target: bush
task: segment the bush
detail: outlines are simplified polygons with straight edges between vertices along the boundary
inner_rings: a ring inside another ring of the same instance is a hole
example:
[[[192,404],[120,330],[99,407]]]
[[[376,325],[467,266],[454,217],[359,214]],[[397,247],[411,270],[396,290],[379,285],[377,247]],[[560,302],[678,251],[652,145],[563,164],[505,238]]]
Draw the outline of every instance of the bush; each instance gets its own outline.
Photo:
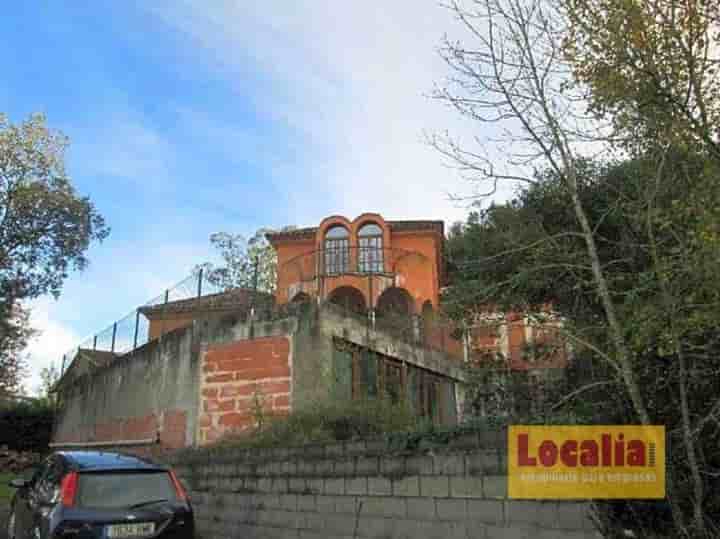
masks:
[[[47,451],[51,439],[54,419],[54,409],[47,401],[29,402],[15,403],[0,409],[0,446],[6,446],[10,449],[17,451],[29,451],[43,453]]]
[[[257,429],[225,437],[221,443],[248,447],[261,447],[294,446],[312,443],[325,443],[361,439],[389,433],[411,432],[418,427],[418,419],[405,403],[394,404],[384,399],[368,401],[352,401],[334,404],[328,403],[318,403],[303,409],[292,412],[286,416],[276,417],[265,417],[260,414],[256,417]]]

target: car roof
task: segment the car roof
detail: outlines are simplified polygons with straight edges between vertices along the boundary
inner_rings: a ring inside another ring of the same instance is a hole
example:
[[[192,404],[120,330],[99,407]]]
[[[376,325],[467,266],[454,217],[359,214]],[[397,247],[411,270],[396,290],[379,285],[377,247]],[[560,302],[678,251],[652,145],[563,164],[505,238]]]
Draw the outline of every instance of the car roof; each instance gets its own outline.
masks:
[[[91,451],[62,451],[57,453],[67,461],[71,468],[81,471],[122,470],[166,470],[167,468],[151,461],[134,455],[113,452]]]

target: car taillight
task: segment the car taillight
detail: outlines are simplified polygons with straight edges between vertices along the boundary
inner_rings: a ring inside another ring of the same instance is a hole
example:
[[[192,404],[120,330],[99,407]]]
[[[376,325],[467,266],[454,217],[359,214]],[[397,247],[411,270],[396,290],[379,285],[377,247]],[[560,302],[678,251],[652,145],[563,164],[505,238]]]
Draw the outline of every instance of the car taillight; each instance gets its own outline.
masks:
[[[77,472],[69,472],[63,479],[61,485],[61,494],[62,504],[66,507],[71,507],[74,505],[78,484],[78,476]]]
[[[169,474],[175,488],[177,495],[180,500],[187,501],[188,499],[187,493],[183,487],[173,471],[170,471]]]

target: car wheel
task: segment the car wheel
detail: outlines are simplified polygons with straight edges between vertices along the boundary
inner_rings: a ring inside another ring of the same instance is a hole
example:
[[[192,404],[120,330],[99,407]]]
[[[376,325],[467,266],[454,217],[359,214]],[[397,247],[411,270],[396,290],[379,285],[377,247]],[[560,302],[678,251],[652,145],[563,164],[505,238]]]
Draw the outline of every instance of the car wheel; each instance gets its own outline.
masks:
[[[15,539],[16,535],[15,534],[15,514],[13,509],[8,516],[7,527],[7,535],[8,539]]]

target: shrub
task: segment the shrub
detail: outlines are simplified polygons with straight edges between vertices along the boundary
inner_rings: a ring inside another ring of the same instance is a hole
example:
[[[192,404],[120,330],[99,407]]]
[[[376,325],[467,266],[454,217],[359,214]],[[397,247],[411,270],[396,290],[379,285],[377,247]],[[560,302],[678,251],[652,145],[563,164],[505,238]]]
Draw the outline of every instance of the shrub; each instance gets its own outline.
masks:
[[[30,451],[43,453],[47,451],[51,438],[54,419],[54,409],[47,401],[38,401],[36,402],[28,402],[16,403],[0,408],[0,446],[4,446],[17,451]]]
[[[418,419],[404,402],[394,404],[384,398],[379,400],[355,401],[336,403],[317,403],[284,416],[276,417],[256,417],[258,428],[228,436],[220,443],[251,447],[295,446],[311,443],[325,443],[367,438],[388,433],[411,432],[418,426]]]

